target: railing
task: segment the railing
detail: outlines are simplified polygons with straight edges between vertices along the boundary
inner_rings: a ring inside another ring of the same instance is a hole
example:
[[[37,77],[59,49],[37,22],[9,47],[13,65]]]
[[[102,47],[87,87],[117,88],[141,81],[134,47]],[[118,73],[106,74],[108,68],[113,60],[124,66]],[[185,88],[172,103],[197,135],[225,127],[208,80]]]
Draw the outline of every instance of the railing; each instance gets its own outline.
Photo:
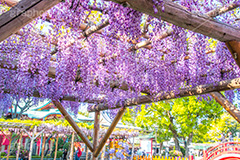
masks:
[[[178,157],[179,158],[174,157],[176,158],[172,157],[170,157],[166,158],[168,157],[164,157],[156,156],[151,158],[150,156],[144,156],[146,157],[142,156],[136,156],[132,159],[135,160],[188,160],[188,158],[184,158]]]
[[[240,154],[240,142],[226,142],[228,143],[223,143],[211,148],[211,149],[204,153],[204,158],[201,160],[210,160],[225,154]]]

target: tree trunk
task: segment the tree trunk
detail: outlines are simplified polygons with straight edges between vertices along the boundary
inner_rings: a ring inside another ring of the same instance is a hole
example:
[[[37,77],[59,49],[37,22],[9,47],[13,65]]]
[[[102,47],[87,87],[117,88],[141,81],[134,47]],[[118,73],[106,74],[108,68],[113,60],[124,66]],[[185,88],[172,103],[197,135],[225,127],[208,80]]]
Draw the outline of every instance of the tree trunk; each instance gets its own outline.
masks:
[[[188,159],[189,155],[189,148],[188,147],[192,141],[193,135],[192,131],[189,135],[188,139],[185,145],[185,157],[187,157]]]
[[[161,156],[161,154],[163,146],[163,142],[161,142],[160,145],[159,155]]]
[[[178,137],[175,133],[174,135],[174,139],[173,137],[175,145],[175,150],[182,152],[181,151],[179,143],[178,138]]]

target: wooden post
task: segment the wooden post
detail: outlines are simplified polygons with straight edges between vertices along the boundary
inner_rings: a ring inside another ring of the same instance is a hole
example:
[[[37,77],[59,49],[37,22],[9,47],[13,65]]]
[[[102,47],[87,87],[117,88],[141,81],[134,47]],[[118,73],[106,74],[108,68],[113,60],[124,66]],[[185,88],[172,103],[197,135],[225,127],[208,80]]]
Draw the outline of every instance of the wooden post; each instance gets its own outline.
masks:
[[[9,143],[7,153],[8,151],[7,155],[7,159],[5,160],[9,160],[10,151],[12,139],[12,133],[11,131],[10,136]]]
[[[46,134],[44,134],[42,146],[41,156],[41,160],[43,160],[44,156],[45,145],[46,141]]]
[[[53,142],[50,138],[50,153],[52,153],[53,146]]]
[[[240,122],[240,111],[226,98],[219,92],[213,92],[209,94],[221,105],[221,106],[225,108],[225,109],[232,117],[238,121],[239,124]]]
[[[100,111],[96,111],[95,113],[94,126],[94,130],[93,145],[93,150],[95,151],[97,148],[98,143],[99,133],[100,125],[99,127],[100,117]],[[93,156],[92,160],[96,160],[98,155],[96,156],[93,155]]]
[[[102,139],[100,143],[99,144],[99,145],[96,150],[95,150],[93,155],[96,157],[98,156],[101,151],[107,140],[108,139],[115,128],[117,124],[121,118],[124,113],[126,109],[125,107],[122,107],[118,112],[116,116],[108,129],[105,135]]]
[[[86,159],[84,160],[88,160],[88,148],[87,146],[86,153]]]
[[[240,66],[240,42],[236,41],[228,41],[230,42],[226,42],[226,44],[235,61],[239,68]]]
[[[32,156],[32,150],[35,137],[35,134],[37,130],[37,126],[35,126],[33,130],[32,136],[30,138],[31,140],[29,154],[29,159],[27,160],[31,160]]]
[[[70,159],[71,160],[73,160],[74,154],[74,132],[72,132],[71,146]]]
[[[59,101],[56,101],[52,100],[52,101],[54,104],[59,110],[65,118],[76,132],[81,138],[84,143],[86,144],[89,149],[89,150],[93,152],[93,146],[81,130],[77,125],[76,123],[64,108]]]
[[[20,134],[20,138],[19,139],[17,151],[16,160],[20,159],[19,158],[20,150],[21,144],[23,133],[22,131]]]
[[[131,160],[133,160],[134,150],[134,137],[133,137],[132,150]]]
[[[55,146],[55,149],[54,160],[56,160],[58,147],[58,143],[59,135],[57,134]]]

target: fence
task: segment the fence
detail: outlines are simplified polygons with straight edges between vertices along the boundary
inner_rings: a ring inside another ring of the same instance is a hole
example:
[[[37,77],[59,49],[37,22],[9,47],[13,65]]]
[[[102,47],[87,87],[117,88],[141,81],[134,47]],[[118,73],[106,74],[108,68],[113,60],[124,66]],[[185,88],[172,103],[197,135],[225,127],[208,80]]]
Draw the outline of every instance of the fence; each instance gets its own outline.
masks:
[[[143,157],[145,156],[136,156],[138,157],[134,157],[133,160],[188,160],[188,158],[183,158],[179,157],[179,158],[174,157],[176,158],[172,157],[170,157],[166,158],[168,157],[164,157],[156,156],[151,158],[150,156],[146,157],[148,156]]]

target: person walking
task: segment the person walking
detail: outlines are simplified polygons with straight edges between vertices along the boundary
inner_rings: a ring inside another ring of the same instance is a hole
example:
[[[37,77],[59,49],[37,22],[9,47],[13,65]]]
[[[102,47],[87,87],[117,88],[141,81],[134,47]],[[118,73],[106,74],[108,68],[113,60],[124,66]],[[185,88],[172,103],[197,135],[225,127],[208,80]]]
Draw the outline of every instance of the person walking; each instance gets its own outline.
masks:
[[[226,140],[224,133],[221,133],[221,138],[217,139],[219,140],[223,143],[227,142],[227,138]]]
[[[66,148],[63,153],[63,160],[67,160],[67,154],[68,152]]]
[[[77,147],[77,149],[75,155],[75,160],[80,160],[81,154],[82,156],[82,152],[80,148],[81,147]]]
[[[233,139],[232,132],[229,132],[228,135],[228,140],[229,142],[233,142],[234,140]]]

